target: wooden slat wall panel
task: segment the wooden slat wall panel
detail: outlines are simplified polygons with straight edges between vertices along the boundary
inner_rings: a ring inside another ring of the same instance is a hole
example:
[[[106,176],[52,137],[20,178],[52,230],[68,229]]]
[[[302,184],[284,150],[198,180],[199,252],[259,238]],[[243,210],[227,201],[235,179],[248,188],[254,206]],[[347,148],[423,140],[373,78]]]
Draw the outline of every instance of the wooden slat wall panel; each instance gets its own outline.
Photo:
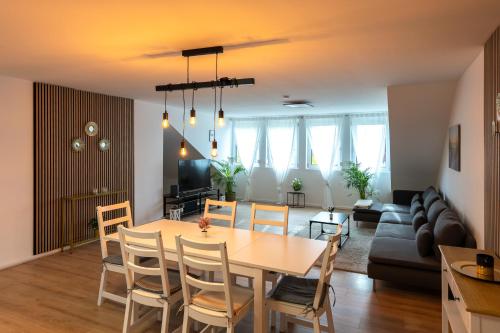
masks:
[[[485,221],[486,247],[494,249],[496,254],[500,256],[500,133],[492,134],[492,123],[496,118],[496,96],[500,91],[500,31],[498,28],[487,42],[485,46],[485,82],[484,86],[485,92],[484,100],[485,142]],[[500,124],[496,124],[498,129]]]
[[[104,185],[110,190],[127,190],[128,194],[120,197],[104,197],[78,202],[74,228],[74,240],[81,241],[94,237],[93,232],[88,225],[88,221],[95,216],[95,206],[106,205],[129,199],[133,208],[134,201],[133,100],[119,97],[110,96],[41,83],[34,83],[35,159],[35,191],[34,254],[46,252],[61,247],[62,197],[91,192],[93,188],[101,189]],[[90,137],[85,134],[84,127],[89,120],[98,123],[99,129],[97,136]],[[79,153],[73,151],[71,147],[72,140],[77,137],[81,137],[86,144],[85,149]],[[105,137],[111,141],[111,149],[102,153],[98,148],[98,141]],[[66,218],[70,218],[68,208]]]

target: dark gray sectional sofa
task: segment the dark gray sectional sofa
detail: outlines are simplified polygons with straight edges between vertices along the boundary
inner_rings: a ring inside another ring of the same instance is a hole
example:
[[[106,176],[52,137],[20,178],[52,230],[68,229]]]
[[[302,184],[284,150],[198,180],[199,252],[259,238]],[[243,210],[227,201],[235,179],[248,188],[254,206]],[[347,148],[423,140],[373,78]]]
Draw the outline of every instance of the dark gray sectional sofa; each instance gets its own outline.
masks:
[[[437,245],[444,245],[470,247],[476,248],[476,243],[473,237],[454,211],[448,207],[434,188],[430,187],[423,192],[401,191],[394,193],[394,204],[378,204],[374,209],[380,211],[378,224],[369,254],[368,276],[374,280],[382,280],[431,289],[440,289],[441,283],[441,270],[440,257]]]

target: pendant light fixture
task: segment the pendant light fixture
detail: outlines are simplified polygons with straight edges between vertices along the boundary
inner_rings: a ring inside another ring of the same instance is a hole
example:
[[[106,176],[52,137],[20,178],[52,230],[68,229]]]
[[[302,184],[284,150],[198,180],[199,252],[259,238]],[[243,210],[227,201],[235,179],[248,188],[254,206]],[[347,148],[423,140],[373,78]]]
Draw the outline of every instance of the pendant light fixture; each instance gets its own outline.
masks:
[[[182,93],[183,101],[183,119],[182,136],[182,140],[180,144],[180,155],[181,157],[185,157],[187,154],[186,144],[185,139],[185,117],[186,109],[185,96],[185,92],[183,89]]]
[[[193,88],[192,93],[192,107],[190,111],[190,120],[189,122],[192,127],[194,127],[196,124],[196,111],[194,107],[194,97],[196,88]]]
[[[223,86],[220,86],[220,108],[218,112],[218,123],[219,127],[224,127],[225,124],[224,119],[224,112],[222,108],[222,98]]]
[[[216,135],[216,120],[217,100],[217,92],[218,72],[218,53],[216,53],[215,71],[214,92],[214,107],[213,122],[214,120],[213,127],[214,134],[213,139],[211,145],[211,154],[212,158],[216,158],[218,153],[217,150],[217,143],[215,133]]]
[[[165,109],[163,113],[162,120],[162,127],[165,129],[169,127],[169,122],[167,108],[167,91],[165,91]]]

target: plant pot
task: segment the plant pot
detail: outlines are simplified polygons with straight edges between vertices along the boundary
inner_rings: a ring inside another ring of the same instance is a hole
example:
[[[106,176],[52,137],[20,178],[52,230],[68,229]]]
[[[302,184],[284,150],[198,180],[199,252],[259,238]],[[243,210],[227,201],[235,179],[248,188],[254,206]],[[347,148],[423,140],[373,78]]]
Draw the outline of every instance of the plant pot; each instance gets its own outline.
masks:
[[[231,202],[236,201],[236,193],[234,192],[225,192],[225,199],[227,202]]]
[[[330,212],[329,215],[329,219],[332,220],[333,220],[333,213]]]
[[[296,192],[300,191],[302,188],[302,186],[295,186],[297,187],[293,187],[293,190]]]

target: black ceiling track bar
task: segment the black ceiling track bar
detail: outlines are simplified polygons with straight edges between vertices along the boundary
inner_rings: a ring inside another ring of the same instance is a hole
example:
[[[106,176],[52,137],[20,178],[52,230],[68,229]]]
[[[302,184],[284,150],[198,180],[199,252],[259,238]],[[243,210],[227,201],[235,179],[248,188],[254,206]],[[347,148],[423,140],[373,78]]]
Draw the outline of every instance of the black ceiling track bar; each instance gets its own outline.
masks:
[[[255,78],[244,78],[240,79],[234,78],[221,78],[217,81],[193,82],[189,83],[169,84],[156,86],[156,91],[172,91],[185,90],[198,89],[220,87],[237,87],[241,85],[251,85],[255,84]]]
[[[212,47],[200,48],[195,49],[183,50],[182,52],[182,56],[184,57],[199,56],[213,54],[223,53],[223,47],[221,46],[216,46]]]

